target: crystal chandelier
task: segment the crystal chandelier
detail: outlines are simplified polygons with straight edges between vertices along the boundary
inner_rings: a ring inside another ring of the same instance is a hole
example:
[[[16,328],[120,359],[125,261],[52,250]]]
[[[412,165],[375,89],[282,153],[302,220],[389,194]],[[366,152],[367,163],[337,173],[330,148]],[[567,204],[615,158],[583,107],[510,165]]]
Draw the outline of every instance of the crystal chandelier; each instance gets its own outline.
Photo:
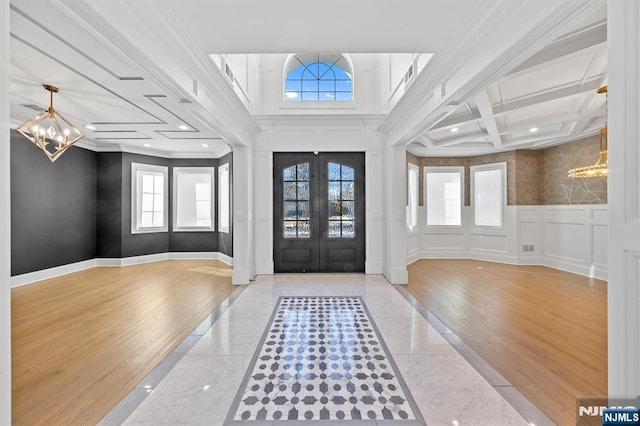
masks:
[[[596,177],[607,176],[608,172],[608,129],[607,122],[605,122],[605,126],[600,129],[600,141],[599,156],[595,164],[589,166],[572,169],[568,171],[568,177],[572,178],[579,177]],[[607,86],[600,87],[597,92],[607,94]],[[605,106],[607,103],[605,100]]]
[[[53,107],[53,93],[60,91],[57,87],[45,84],[43,87],[50,92],[50,104],[49,108],[23,123],[15,129],[32,142],[45,153],[52,163],[68,149],[79,140],[84,137],[84,134]]]

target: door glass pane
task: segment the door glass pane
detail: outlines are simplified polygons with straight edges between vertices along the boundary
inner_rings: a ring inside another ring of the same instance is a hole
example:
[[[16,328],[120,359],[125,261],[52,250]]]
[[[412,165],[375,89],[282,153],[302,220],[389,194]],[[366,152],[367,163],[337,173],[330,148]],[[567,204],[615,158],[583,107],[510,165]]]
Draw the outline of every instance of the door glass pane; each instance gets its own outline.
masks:
[[[328,165],[328,171],[329,181],[333,181],[340,180],[340,165],[335,163],[330,162]]]
[[[309,193],[309,162],[288,167],[283,170],[283,234],[284,238],[310,238]]]
[[[345,200],[354,200],[354,182],[342,182],[342,199]]]
[[[310,182],[307,181],[303,182],[297,182],[297,199],[300,200],[308,200],[309,198],[309,183]]]
[[[343,181],[353,181],[354,179],[354,169],[350,167],[342,166],[341,169],[341,177]]]
[[[283,171],[283,175],[284,181],[295,181],[296,179],[296,166],[290,166],[292,167],[285,168]]]
[[[291,200],[296,200],[297,198],[296,193],[296,189],[297,187],[296,182],[284,182],[283,185],[283,199],[288,201]]]
[[[309,220],[309,202],[307,201],[299,201],[297,204],[297,218],[300,220]]]
[[[284,223],[284,238],[296,238],[297,236],[297,227],[296,222],[295,220],[291,221],[285,220]]]
[[[355,235],[354,230],[354,222],[352,221],[342,221],[342,237],[345,238],[354,238]]]
[[[328,196],[329,200],[339,200],[340,198],[340,182],[331,182],[331,180],[328,184]]]
[[[308,238],[310,237],[310,233],[309,222],[307,221],[298,221],[298,230],[297,228],[298,234],[298,238]]]
[[[309,181],[309,163],[302,163],[297,165],[297,180],[300,181]]]
[[[329,204],[329,220],[340,220],[341,202],[339,201],[330,201]]]
[[[343,201],[342,204],[341,215],[342,213],[342,219],[347,220],[353,220],[354,216],[354,202],[352,201]]]
[[[354,168],[339,164],[328,162],[328,238],[355,238],[355,202],[355,172]]]
[[[330,220],[329,222],[328,233],[328,237],[331,238],[340,238],[341,236],[341,223],[340,221],[336,221]]]
[[[297,214],[297,203],[294,201],[290,202],[285,200],[284,205],[284,209],[283,214],[285,222],[286,221],[293,220],[295,221]]]

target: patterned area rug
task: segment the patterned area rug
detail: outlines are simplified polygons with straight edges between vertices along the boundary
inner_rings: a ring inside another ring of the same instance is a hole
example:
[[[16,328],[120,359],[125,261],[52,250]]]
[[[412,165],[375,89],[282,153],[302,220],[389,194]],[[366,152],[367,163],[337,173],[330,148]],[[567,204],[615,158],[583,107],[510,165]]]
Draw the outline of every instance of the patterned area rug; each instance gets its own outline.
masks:
[[[424,421],[361,297],[280,297],[227,417],[225,426],[249,422],[253,425],[285,422],[289,425],[302,421],[323,421],[327,423],[370,424],[391,424],[424,425]]]

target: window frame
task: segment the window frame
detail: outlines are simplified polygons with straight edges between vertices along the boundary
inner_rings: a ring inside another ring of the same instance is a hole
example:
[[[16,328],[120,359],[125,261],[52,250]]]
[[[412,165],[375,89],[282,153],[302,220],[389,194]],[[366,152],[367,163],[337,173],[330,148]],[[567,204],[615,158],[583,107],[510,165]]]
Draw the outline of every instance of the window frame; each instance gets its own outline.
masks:
[[[215,232],[216,226],[215,201],[216,176],[215,167],[173,167],[172,174],[172,187],[173,191],[172,198],[172,232]],[[178,208],[179,188],[178,181],[180,175],[186,175],[189,174],[196,174],[209,175],[211,179],[210,192],[211,226],[179,226],[178,221]]]
[[[131,162],[131,234],[157,233],[168,232],[168,216],[169,212],[168,207],[168,200],[169,196],[168,191],[169,186],[168,177],[168,167],[149,164]],[[163,175],[163,225],[154,227],[145,227],[141,226],[142,214],[142,175],[147,174],[154,176]]]
[[[318,60],[310,60],[313,58],[306,58],[312,54],[301,54],[290,54],[284,62],[282,79],[281,96],[279,103],[280,108],[285,109],[323,109],[327,108],[334,109],[355,109],[357,104],[355,69],[352,61],[348,54],[339,53],[323,54],[324,55],[314,54]],[[350,77],[351,87],[351,100],[346,100],[321,101],[319,100],[296,100],[288,99],[287,94],[287,81],[290,73],[300,66],[317,62],[321,62],[331,63],[324,58],[331,55],[338,55],[342,57],[336,61],[336,63],[344,60],[348,67],[344,67],[338,64],[337,66]],[[307,60],[301,62],[301,58]]]
[[[423,202],[425,210],[425,231],[440,232],[444,230],[458,231],[462,232],[464,223],[463,210],[465,198],[465,166],[423,166]],[[428,188],[427,180],[430,173],[457,173],[460,177],[460,200],[459,204],[460,220],[460,225],[439,225],[429,224],[428,219],[429,207],[427,190]]]
[[[471,222],[473,230],[485,230],[503,231],[505,230],[506,222],[507,190],[507,162],[499,162],[498,163],[494,163],[470,166],[470,183],[471,195],[470,199],[471,207]],[[476,225],[476,190],[475,186],[476,172],[489,171],[493,170],[499,170],[502,172],[501,193],[501,221],[500,225]]]
[[[217,219],[218,232],[226,233],[230,233],[231,223],[232,218],[231,215],[231,197],[232,193],[231,188],[231,174],[230,163],[228,162],[218,166],[218,178],[217,183],[218,187],[217,208],[218,206]],[[222,196],[223,181],[222,176],[225,171],[227,175],[226,179],[227,187],[227,197]],[[226,225],[221,222],[226,217],[227,221]],[[223,205],[223,201],[226,197],[226,205]],[[227,212],[223,214],[225,207]]]
[[[419,176],[419,166],[412,163],[408,163],[407,170],[407,212],[406,219],[407,229],[411,232],[416,231],[418,227],[419,221],[419,185],[420,181]],[[414,171],[416,175],[415,186],[416,184],[415,190],[412,195],[411,186],[411,175]],[[414,207],[412,200],[416,203]]]

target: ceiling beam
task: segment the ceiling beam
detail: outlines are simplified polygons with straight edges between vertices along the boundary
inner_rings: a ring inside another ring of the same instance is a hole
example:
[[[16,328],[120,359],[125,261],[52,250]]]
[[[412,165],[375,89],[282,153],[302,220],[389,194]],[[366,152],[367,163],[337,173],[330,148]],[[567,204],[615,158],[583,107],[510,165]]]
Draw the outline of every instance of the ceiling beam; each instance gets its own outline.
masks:
[[[481,142],[486,143],[489,135],[485,130],[481,132],[476,132],[466,135],[462,135],[433,142],[433,145],[435,148],[446,147],[463,143],[472,142]]]
[[[577,121],[582,117],[582,114],[576,112],[576,113],[553,115],[525,121],[519,122],[514,125],[509,125],[500,131],[501,135],[513,133],[529,131],[532,127],[536,127],[540,128]]]
[[[482,120],[482,116],[479,111],[475,110],[470,114],[451,116],[444,119],[437,123],[437,127],[434,127],[428,130],[433,131],[445,129],[451,127],[456,127],[462,124],[470,123]]]
[[[601,84],[600,80],[595,80],[583,84],[579,84],[551,91],[528,97],[493,108],[492,109],[493,117],[516,111],[517,110],[533,106],[541,103],[548,102],[566,97],[581,95],[585,93],[594,92],[599,88]],[[439,122],[437,127],[432,127],[427,131],[431,132],[482,120],[483,120],[482,113],[478,111],[469,115],[448,117],[448,118]]]
[[[407,144],[450,114],[445,109],[446,105],[459,104],[494,82],[581,23],[600,9],[601,5],[597,0],[572,0],[564,2],[543,1],[527,2],[502,1],[482,10],[475,22],[471,22],[452,48],[440,56],[436,55],[430,62],[427,72],[419,72],[410,88],[397,103],[378,130],[385,135],[388,145]]]
[[[532,56],[517,67],[512,70],[508,75],[512,76],[515,74],[519,74],[525,71],[528,72],[533,68],[575,53],[607,42],[607,29],[606,20],[602,20],[594,23],[594,25],[587,28],[583,28],[557,40],[536,54]]]
[[[586,93],[594,92],[600,87],[600,79],[596,80],[593,80],[584,84],[578,84],[538,94],[538,95],[531,96],[499,106],[494,109],[494,114],[499,115],[504,114],[535,105],[568,97],[579,95]]]
[[[501,136],[498,130],[493,110],[487,91],[483,90],[473,98],[483,120],[484,126],[487,130],[489,140],[495,148],[499,148],[503,145]]]
[[[587,98],[581,109],[581,115],[571,130],[569,137],[574,137],[583,134],[587,129],[587,127],[604,106],[606,101],[606,95],[598,94],[595,92],[590,95]],[[606,84],[607,78],[605,77],[600,81],[598,86],[600,87]]]

